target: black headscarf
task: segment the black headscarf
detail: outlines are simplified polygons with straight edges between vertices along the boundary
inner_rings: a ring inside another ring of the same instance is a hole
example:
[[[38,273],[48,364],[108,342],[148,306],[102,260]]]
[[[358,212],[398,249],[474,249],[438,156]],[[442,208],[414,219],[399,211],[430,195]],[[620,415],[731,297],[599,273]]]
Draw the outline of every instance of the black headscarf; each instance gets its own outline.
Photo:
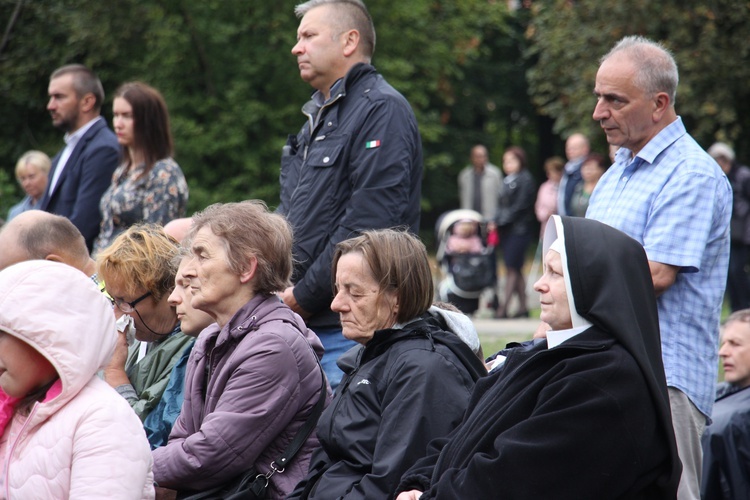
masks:
[[[564,231],[564,240],[567,257],[567,270],[576,310],[579,315],[616,339],[634,358],[642,371],[669,444],[672,461],[671,477],[664,480],[679,482],[681,471],[673,428],[665,375],[662,359],[658,317],[654,288],[645,251],[639,243],[622,232],[595,220],[573,217],[560,217]],[[555,224],[552,217],[548,223]]]

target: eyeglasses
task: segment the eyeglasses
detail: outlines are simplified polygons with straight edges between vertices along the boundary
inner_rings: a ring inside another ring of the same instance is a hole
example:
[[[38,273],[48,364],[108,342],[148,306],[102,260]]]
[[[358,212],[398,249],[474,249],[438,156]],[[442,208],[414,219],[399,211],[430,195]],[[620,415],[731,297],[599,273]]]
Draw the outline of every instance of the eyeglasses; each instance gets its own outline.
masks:
[[[131,302],[127,302],[121,299],[115,298],[113,301],[114,305],[120,309],[124,313],[130,313],[135,311],[135,306],[140,302],[153,294],[149,291],[140,297],[136,299]]]

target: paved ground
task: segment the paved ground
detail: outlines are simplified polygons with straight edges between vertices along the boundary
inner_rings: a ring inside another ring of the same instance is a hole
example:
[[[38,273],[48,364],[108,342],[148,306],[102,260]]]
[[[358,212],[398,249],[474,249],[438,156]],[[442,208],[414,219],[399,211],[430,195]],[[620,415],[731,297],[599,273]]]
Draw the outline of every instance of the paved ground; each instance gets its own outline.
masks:
[[[505,319],[501,320],[480,318],[474,318],[473,322],[480,336],[496,336],[519,335],[526,335],[530,338],[533,334],[539,324],[539,320],[535,318],[529,319]]]

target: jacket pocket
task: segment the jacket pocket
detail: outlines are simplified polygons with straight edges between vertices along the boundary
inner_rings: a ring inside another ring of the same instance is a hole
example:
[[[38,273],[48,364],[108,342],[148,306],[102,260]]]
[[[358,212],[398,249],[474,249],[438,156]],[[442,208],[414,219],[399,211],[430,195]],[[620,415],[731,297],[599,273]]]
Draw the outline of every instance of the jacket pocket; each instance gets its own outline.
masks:
[[[343,152],[346,144],[347,136],[339,136],[335,137],[325,136],[322,140],[319,136],[311,141],[306,162],[307,166],[313,168],[328,168],[342,163],[343,159]]]

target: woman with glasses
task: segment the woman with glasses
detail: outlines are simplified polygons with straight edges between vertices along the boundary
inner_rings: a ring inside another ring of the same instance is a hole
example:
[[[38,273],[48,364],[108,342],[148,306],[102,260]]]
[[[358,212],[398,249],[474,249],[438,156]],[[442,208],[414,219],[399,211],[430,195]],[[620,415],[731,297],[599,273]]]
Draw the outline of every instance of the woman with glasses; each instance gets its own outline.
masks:
[[[171,370],[186,349],[192,347],[193,338],[182,333],[175,307],[169,303],[168,298],[175,286],[175,268],[172,261],[178,253],[178,244],[165,233],[161,227],[149,223],[133,226],[117,237],[110,246],[97,255],[98,277],[104,281],[107,292],[112,298],[120,332],[120,340],[110,363],[104,370],[104,379],[127,400],[140,418],[144,420],[159,402],[168,382]],[[127,333],[130,328],[134,329],[136,342],[129,346]]]

